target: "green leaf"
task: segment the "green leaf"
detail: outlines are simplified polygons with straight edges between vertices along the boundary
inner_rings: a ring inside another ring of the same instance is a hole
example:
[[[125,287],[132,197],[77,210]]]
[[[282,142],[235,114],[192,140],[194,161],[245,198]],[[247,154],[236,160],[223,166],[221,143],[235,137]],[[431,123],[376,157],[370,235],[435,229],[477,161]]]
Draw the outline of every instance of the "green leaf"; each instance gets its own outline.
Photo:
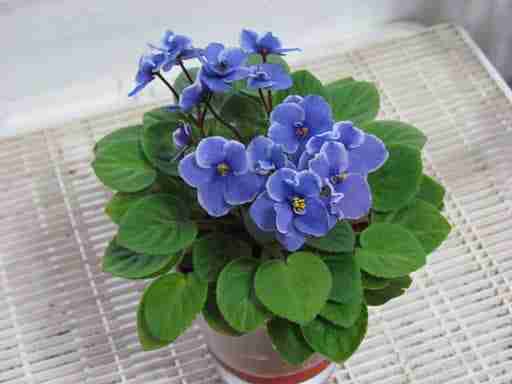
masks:
[[[210,328],[214,330],[219,333],[229,336],[237,337],[243,335],[243,333],[239,332],[230,326],[224,318],[218,307],[217,303],[216,294],[216,289],[212,286],[208,291],[208,297],[205,305],[202,311],[203,316]]]
[[[265,110],[263,108],[260,102],[255,100],[250,97],[239,94],[234,94],[228,97],[221,110],[221,114],[225,120],[233,124],[239,128],[244,138],[248,139],[258,134],[264,134],[268,124]]]
[[[351,327],[345,328],[337,326],[328,321],[321,318],[317,318],[302,328],[303,334],[306,340],[315,351],[325,356],[331,360],[340,363],[347,360],[357,349],[363,340],[367,330],[368,316],[367,308],[364,304],[361,309],[360,315],[355,323]]]
[[[247,231],[254,240],[261,245],[265,245],[264,246],[276,241],[275,234],[272,232],[266,232],[259,229],[250,216],[248,210],[243,209],[243,219],[245,227]]]
[[[134,192],[139,191],[148,187],[155,181],[157,174],[156,172],[144,157],[139,143],[140,125],[119,130],[97,143],[95,160],[93,161],[92,166],[97,176],[104,185],[117,191],[126,192]]]
[[[148,126],[153,125],[158,123],[162,123],[166,122],[172,124],[178,119],[183,119],[185,116],[178,112],[169,111],[168,107],[160,107],[144,113],[143,118],[143,125]]]
[[[301,95],[299,96],[316,95],[325,96],[325,90],[320,80],[319,80],[312,74],[308,71],[304,70],[300,70],[292,73],[291,75],[293,82],[292,87],[286,90],[278,91],[274,93],[273,102],[274,106],[280,103],[289,95]]]
[[[356,125],[367,121],[372,120],[377,116],[380,105],[380,100],[379,93],[374,84],[362,81],[347,82],[344,86],[330,87],[327,92],[328,99],[333,111],[333,117],[335,121],[353,121]]]
[[[286,261],[278,260],[270,260],[261,265],[256,273],[255,282],[256,295],[265,306],[275,314],[279,316],[300,324],[305,324],[312,320],[320,312],[328,298],[332,285],[332,278],[328,267],[321,259],[312,253],[304,252],[291,254]]]
[[[443,186],[429,176],[424,174],[421,183],[420,188],[416,196],[416,198],[423,200],[433,205],[438,208],[442,206],[445,194],[445,190]]]
[[[210,282],[216,281],[219,274],[224,267],[232,260],[238,257],[246,256],[250,256],[252,251],[248,244],[234,237],[220,233],[212,233],[203,237],[194,243],[193,252],[193,259],[194,273],[202,280]]]
[[[450,233],[451,227],[447,220],[443,217],[435,206],[420,199],[415,199],[412,203],[398,211],[385,215],[385,220],[392,223],[399,224],[410,231],[420,242],[426,253],[429,254],[441,245]]]
[[[314,352],[304,338],[300,326],[285,319],[275,317],[267,325],[268,332],[274,346],[284,360],[293,365],[300,365],[313,355]]]
[[[197,314],[201,311],[206,301],[208,287],[207,283],[202,282],[193,274],[184,275],[180,273],[174,273],[162,276],[152,282],[146,290],[144,294],[144,317],[150,334],[161,340],[172,342],[186,330],[192,323]]]
[[[171,343],[168,341],[163,341],[158,339],[150,334],[147,324],[145,320],[144,309],[144,295],[139,304],[137,312],[137,330],[139,341],[144,351],[149,351],[158,349],[162,348],[166,346]]]
[[[377,277],[390,278],[394,278],[404,276],[422,267],[426,262],[426,253],[419,242],[411,232],[399,225],[396,224],[374,223],[362,233],[360,238],[361,248],[356,248],[356,258],[359,265],[363,270]]]
[[[319,250],[327,252],[338,253],[352,252],[355,244],[355,235],[350,224],[344,221],[337,224],[327,235],[318,238],[312,237],[307,240],[307,245]]]
[[[117,240],[120,245],[138,252],[153,255],[175,253],[192,244],[197,234],[197,229],[194,223],[188,219],[189,212],[186,204],[176,197],[168,194],[155,194],[146,197],[129,209],[127,213],[122,217]]]
[[[147,159],[157,168],[164,173],[171,176],[178,176],[178,161],[170,161],[176,156],[177,152],[172,140],[172,132],[178,127],[179,119],[173,122],[163,122],[144,126],[141,139],[142,147]]]
[[[346,77],[330,83],[326,85],[325,84],[325,88],[328,92],[337,88],[340,88],[351,83],[355,81],[356,80],[352,77]]]
[[[115,224],[120,224],[121,219],[130,207],[139,201],[143,197],[147,195],[147,192],[131,193],[132,194],[119,192],[114,194],[110,201],[109,201],[105,207],[105,212],[111,219]]]
[[[367,272],[362,271],[362,284],[364,289],[367,290],[377,290],[382,289],[386,287],[390,284],[390,280],[368,274]]]
[[[414,126],[398,121],[373,121],[365,123],[361,127],[363,130],[378,137],[384,142],[386,146],[395,145],[405,145],[421,150],[427,142],[427,138],[424,133]]]
[[[129,279],[140,279],[153,277],[163,270],[168,270],[176,264],[180,257],[178,254],[154,255],[147,255],[135,252],[121,246],[113,239],[110,243],[105,252],[102,262],[102,267],[103,271],[118,277]]]
[[[391,145],[388,147],[389,153],[389,157],[383,166],[378,170],[368,176],[368,180],[371,187],[373,202],[373,208],[378,211],[389,211],[398,209],[410,202],[418,192],[422,177],[422,166],[421,155],[419,151],[411,147],[400,145]]]
[[[320,313],[319,316],[338,326],[346,328],[351,327],[356,321],[359,317],[361,313],[361,308],[364,302],[360,299],[359,299],[345,303],[337,303],[332,301],[328,301]]]
[[[411,286],[412,280],[408,275],[403,277],[397,278],[389,281],[389,285],[383,289],[379,290],[371,290],[365,291],[365,299],[367,304],[371,306],[379,306],[384,304],[391,300],[404,294],[406,290]]]
[[[330,270],[332,277],[332,287],[329,296],[329,300],[341,303],[344,303],[356,300],[361,301],[363,292],[361,278],[361,272],[352,253],[334,255],[324,256],[323,260]]]
[[[241,257],[230,262],[222,271],[219,276],[217,284],[217,303],[222,314],[228,323],[236,330],[242,332],[248,332],[253,331],[260,327],[270,315],[258,301],[254,293],[254,276],[259,265],[259,261],[248,257]]]

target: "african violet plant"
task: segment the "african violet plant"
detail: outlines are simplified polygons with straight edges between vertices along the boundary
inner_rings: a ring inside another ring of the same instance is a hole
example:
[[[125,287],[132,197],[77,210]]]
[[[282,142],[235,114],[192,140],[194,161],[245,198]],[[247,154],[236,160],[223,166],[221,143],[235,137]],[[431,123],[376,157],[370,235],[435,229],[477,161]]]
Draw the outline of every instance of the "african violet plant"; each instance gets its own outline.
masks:
[[[410,274],[425,265],[427,256],[445,240],[451,228],[440,213],[445,189],[422,171],[421,150],[427,139],[417,128],[401,122],[375,120],[379,107],[379,93],[373,84],[348,78],[324,84],[306,70],[291,72],[283,57],[287,50],[271,32],[261,36],[249,30],[242,30],[239,49],[213,42],[203,49],[194,48],[190,39],[167,31],[161,43],[140,59],[133,96],[156,79],[173,93],[176,104],[147,112],[141,124],[120,129],[97,142],[93,167],[101,182],[116,192],[105,210],[120,229],[105,251],[103,270],[126,279],[153,279],[145,289],[138,311],[138,335],[146,351],[168,345],[187,329],[201,312],[212,329],[235,337],[265,326],[282,359],[299,365],[315,352],[337,362],[346,360],[360,345],[367,329],[367,305],[381,305],[402,294],[411,284]],[[172,85],[163,75],[175,68],[181,72]]]

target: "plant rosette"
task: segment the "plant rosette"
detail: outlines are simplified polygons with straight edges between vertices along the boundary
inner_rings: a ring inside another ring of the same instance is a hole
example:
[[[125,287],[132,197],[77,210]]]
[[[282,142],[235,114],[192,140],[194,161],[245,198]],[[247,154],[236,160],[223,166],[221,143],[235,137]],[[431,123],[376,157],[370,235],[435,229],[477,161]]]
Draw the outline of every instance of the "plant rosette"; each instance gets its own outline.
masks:
[[[284,58],[289,52],[274,35],[242,30],[239,48],[214,42],[203,48],[194,47],[190,38],[167,31],[159,45],[154,45],[140,60],[131,97],[156,81],[173,92],[175,104],[147,112],[140,124],[116,130],[96,143],[92,165],[99,180],[115,192],[105,211],[120,228],[107,249],[103,263],[104,271],[125,279],[149,279],[137,313],[139,340],[145,351],[164,347],[186,331],[200,312],[212,329],[235,337],[264,328],[284,361],[299,366],[315,352],[334,362],[345,362],[363,341],[367,326],[368,306],[382,305],[404,293],[412,282],[410,274],[424,266],[428,256],[446,240],[451,227],[441,213],[445,190],[437,181],[423,173],[421,151],[428,138],[418,129],[404,122],[376,120],[379,109],[379,92],[373,83],[348,78],[325,84],[306,70],[291,72]],[[172,85],[166,78],[168,71],[181,72]]]

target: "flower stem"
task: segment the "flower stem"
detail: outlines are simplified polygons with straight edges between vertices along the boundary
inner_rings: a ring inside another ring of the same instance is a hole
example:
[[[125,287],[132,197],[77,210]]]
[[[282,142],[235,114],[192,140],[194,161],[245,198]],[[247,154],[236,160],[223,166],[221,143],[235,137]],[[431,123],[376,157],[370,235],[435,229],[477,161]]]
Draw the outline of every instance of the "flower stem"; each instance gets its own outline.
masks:
[[[260,97],[266,113],[268,118],[270,113],[262,90],[263,89],[259,88],[258,91]]]
[[[179,60],[178,62],[180,67],[187,78],[192,85],[193,81],[193,80],[190,74],[184,65],[182,60]]]
[[[268,107],[269,115],[271,111],[272,112],[273,108],[272,91],[270,89],[266,92],[268,92],[268,105],[269,109]]]
[[[179,95],[178,93],[170,83],[164,78],[160,72],[154,72],[155,75],[170,89],[176,99],[176,102],[180,101],[179,100]]]
[[[243,137],[239,131],[238,128],[224,120],[214,109],[211,105],[209,100],[206,100],[205,103],[206,107],[215,118],[224,125],[231,130],[240,141],[242,141]]]

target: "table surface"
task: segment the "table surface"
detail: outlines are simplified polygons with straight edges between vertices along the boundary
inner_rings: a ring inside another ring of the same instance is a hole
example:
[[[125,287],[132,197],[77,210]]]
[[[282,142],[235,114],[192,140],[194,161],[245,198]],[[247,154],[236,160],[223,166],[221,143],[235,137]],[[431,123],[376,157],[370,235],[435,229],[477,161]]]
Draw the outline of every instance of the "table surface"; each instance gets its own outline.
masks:
[[[442,25],[414,35],[339,54],[329,49],[329,56],[299,66],[313,70],[324,82],[348,75],[375,82],[382,93],[382,118],[410,121],[430,136],[424,155],[426,172],[441,180],[447,190],[445,214],[454,227],[452,234],[440,250],[430,256],[427,266],[415,274],[414,284],[407,294],[371,312],[368,336],[360,349],[347,363],[339,366],[332,380],[340,384],[443,383],[512,383],[512,255],[512,225],[511,202],[512,158],[511,101],[509,91],[465,33],[454,25]],[[3,230],[0,237],[0,383],[203,383],[220,381],[199,329],[194,327],[170,347],[159,351],[143,352],[138,343],[135,328],[136,307],[145,283],[117,279],[101,272],[100,261],[104,248],[116,229],[102,212],[109,195],[97,181],[90,168],[91,150],[94,142],[113,129],[139,121],[143,112],[153,106],[147,105],[83,119],[0,141],[0,220]]]

